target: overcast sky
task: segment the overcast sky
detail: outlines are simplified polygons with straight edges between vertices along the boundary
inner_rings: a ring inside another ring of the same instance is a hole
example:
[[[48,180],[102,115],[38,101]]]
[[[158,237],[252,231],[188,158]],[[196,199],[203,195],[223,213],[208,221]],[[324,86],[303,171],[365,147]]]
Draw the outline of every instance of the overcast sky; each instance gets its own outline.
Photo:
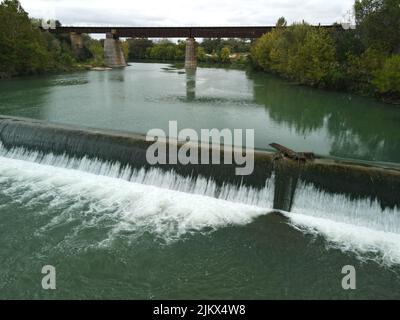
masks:
[[[25,10],[29,12],[30,16],[38,18],[58,19],[65,25],[91,25],[142,26],[205,26],[238,25],[273,25],[279,17],[285,16],[289,23],[304,20],[313,24],[328,24],[343,21],[346,14],[352,7],[354,0],[221,0],[148,0],[143,1],[133,0],[20,0]]]

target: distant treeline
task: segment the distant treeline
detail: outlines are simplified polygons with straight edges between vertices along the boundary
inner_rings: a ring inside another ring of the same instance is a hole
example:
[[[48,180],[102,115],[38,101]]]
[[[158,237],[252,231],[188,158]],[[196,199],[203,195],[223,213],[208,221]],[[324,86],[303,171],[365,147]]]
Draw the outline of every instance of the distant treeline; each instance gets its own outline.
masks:
[[[284,18],[278,20],[276,29],[257,40],[251,50],[251,60],[254,66],[265,71],[276,73],[299,83],[319,87],[353,91],[368,94],[378,95],[383,100],[396,103],[400,102],[400,0],[357,0],[354,5],[356,28],[345,30],[339,25],[331,30],[311,26],[305,23],[294,24],[288,27]]]
[[[72,51],[69,35],[54,35],[50,33],[41,31],[39,27],[41,23],[40,20],[30,19],[28,15],[17,0],[5,0],[0,5],[0,79],[20,75],[24,75],[53,72],[76,69],[80,67],[82,63],[96,65],[102,65],[104,62],[102,45],[99,41],[92,39],[88,36],[83,35],[84,47],[77,58]]]
[[[238,39],[229,39],[225,40],[221,39],[205,39],[200,43],[196,43],[196,52],[198,61],[203,62],[228,63],[233,62],[240,62],[245,63],[245,60],[241,54],[242,53],[249,53],[251,45],[249,41]],[[128,39],[129,49],[129,60],[148,59],[169,61],[185,61],[185,56],[186,42],[181,40],[175,43],[168,40],[154,41],[144,38],[137,38],[133,39]]]

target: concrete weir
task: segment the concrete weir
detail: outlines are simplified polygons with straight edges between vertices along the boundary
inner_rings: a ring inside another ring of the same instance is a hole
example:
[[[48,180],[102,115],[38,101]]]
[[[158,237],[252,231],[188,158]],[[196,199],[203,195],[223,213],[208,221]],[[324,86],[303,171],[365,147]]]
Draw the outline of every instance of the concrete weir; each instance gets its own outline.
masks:
[[[167,164],[150,165],[146,159],[146,151],[153,142],[149,141],[142,135],[105,130],[99,130],[66,125],[55,124],[37,120],[0,116],[0,148],[3,155],[5,151],[13,154],[14,148],[23,148],[23,154],[37,150],[40,154],[35,156],[35,160],[47,154],[63,155],[73,158],[85,158],[120,164],[136,170],[147,170],[155,168],[189,179],[196,177],[203,177],[211,181],[219,188],[226,189],[226,185],[238,188],[248,188],[250,194],[254,194],[266,187],[266,181],[273,181],[273,209],[290,211],[296,198],[296,193],[301,186],[310,185],[321,193],[344,195],[352,200],[365,199],[378,202],[381,208],[400,208],[400,170],[350,163],[318,158],[313,161],[300,162],[285,158],[277,160],[273,153],[258,151],[254,152],[254,172],[247,176],[235,176],[235,164],[168,164],[170,148],[179,148],[184,142],[173,140],[164,142]],[[220,158],[222,163],[225,151],[221,147]],[[196,146],[199,152],[204,146]],[[212,148],[209,152],[211,160]]]
[[[106,66],[113,68],[119,68],[124,67],[127,65],[125,59],[121,43],[117,36],[113,33],[107,33],[106,38],[104,42],[104,57]]]

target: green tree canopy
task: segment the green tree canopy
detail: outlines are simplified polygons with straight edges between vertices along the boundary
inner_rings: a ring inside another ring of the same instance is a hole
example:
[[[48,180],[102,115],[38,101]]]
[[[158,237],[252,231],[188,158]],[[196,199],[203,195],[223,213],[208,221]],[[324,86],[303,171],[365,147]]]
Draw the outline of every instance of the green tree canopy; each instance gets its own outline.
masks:
[[[366,48],[371,47],[379,50],[383,50],[388,53],[395,53],[400,54],[400,0],[356,0],[354,7],[357,26],[360,36]]]
[[[16,0],[5,0],[0,5],[0,72],[12,75],[15,74],[28,74],[33,73],[47,69],[48,65],[49,56],[45,39],[41,36],[41,31],[33,26],[27,14],[23,9],[20,3]]]

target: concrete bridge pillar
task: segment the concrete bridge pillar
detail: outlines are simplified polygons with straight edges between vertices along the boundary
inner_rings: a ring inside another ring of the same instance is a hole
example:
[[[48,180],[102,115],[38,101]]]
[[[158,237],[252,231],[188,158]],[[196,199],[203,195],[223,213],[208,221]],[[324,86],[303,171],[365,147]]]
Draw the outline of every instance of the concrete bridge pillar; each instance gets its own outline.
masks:
[[[83,47],[83,42],[82,35],[78,33],[74,32],[71,32],[70,35],[71,47],[74,53],[77,58],[81,55]]]
[[[286,161],[286,165],[283,163],[278,162],[280,161],[274,163],[275,183],[274,198],[273,205],[273,209],[282,210],[290,213],[293,204],[296,188],[298,183],[301,170],[299,164],[288,162],[292,160],[279,160],[282,161]]]
[[[113,32],[106,34],[106,38],[104,42],[104,55],[105,65],[109,67],[116,68],[124,67],[127,65],[125,59],[121,43],[117,35]]]
[[[193,38],[188,38],[186,42],[186,46],[185,63],[185,68],[191,69],[195,69],[197,66],[196,50],[195,45],[195,39]]]

